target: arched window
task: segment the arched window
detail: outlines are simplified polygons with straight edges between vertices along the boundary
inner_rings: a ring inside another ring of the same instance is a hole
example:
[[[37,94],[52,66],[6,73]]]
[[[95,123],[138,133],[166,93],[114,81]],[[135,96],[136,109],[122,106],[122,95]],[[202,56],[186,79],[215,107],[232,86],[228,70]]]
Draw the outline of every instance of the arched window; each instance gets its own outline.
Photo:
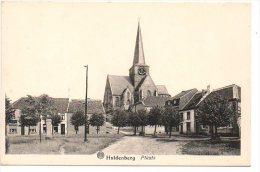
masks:
[[[128,101],[130,98],[130,94],[131,93],[127,92],[127,97]]]
[[[143,97],[143,94],[142,90],[140,90],[139,97],[140,101]]]
[[[148,90],[147,93],[147,97],[150,97],[152,95],[150,90]]]
[[[121,105],[119,103],[119,97],[116,97],[115,101],[115,105],[117,106]]]
[[[157,91],[155,90],[154,92],[154,96],[157,96]]]

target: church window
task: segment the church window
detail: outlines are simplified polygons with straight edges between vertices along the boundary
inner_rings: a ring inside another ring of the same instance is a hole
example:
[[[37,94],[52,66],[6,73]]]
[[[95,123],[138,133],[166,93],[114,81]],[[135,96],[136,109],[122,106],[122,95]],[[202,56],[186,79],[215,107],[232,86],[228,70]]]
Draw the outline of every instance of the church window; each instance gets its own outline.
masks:
[[[130,99],[130,94],[131,93],[127,92],[127,99]]]
[[[147,92],[147,97],[150,97],[151,95],[151,91],[149,89]]]
[[[116,106],[119,106],[119,97],[116,97],[115,102]]]
[[[157,91],[155,90],[154,92],[154,96],[157,96]]]

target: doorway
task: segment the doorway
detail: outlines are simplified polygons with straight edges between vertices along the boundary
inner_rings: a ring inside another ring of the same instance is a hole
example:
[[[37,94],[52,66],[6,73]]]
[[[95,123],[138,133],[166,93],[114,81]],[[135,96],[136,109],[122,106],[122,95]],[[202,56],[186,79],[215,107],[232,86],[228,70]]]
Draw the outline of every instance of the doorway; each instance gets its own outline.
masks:
[[[64,135],[65,133],[65,124],[61,124],[61,134]]]

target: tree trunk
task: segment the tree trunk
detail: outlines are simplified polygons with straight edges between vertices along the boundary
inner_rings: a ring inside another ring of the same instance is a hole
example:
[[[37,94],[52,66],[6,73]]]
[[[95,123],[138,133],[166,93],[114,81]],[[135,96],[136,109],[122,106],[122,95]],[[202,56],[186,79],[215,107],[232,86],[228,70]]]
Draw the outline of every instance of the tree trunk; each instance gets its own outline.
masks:
[[[76,130],[76,135],[78,131],[76,128],[75,132]]]
[[[30,135],[30,126],[28,126],[28,135]]]
[[[217,126],[215,124],[215,136],[217,139],[218,135],[217,130]]]
[[[171,138],[172,134],[172,126],[170,126],[169,138]]]
[[[144,132],[144,126],[142,124],[141,130],[143,134]]]
[[[155,135],[156,135],[156,131],[157,125],[155,125],[154,134]]]
[[[118,127],[118,131],[117,134],[119,134],[120,127]]]
[[[97,127],[96,131],[97,129],[97,135],[99,130],[99,129],[98,125]]]
[[[136,135],[137,129],[136,125],[135,127],[134,125],[134,135]]]
[[[53,134],[53,124],[52,126],[52,136]]]
[[[210,129],[211,139],[214,139],[214,136],[213,125],[210,125],[210,128],[209,131]]]

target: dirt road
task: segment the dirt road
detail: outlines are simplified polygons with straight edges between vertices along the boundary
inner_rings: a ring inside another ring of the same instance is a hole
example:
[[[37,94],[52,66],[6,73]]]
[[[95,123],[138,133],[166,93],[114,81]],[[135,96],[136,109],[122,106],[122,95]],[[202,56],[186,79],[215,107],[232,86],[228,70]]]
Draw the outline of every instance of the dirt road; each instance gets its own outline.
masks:
[[[102,150],[105,154],[138,154],[163,155],[171,154],[172,155],[181,154],[181,150],[180,149],[183,145],[187,143],[188,142],[182,141],[167,141],[160,139],[148,137],[132,136],[126,136],[119,141]]]

